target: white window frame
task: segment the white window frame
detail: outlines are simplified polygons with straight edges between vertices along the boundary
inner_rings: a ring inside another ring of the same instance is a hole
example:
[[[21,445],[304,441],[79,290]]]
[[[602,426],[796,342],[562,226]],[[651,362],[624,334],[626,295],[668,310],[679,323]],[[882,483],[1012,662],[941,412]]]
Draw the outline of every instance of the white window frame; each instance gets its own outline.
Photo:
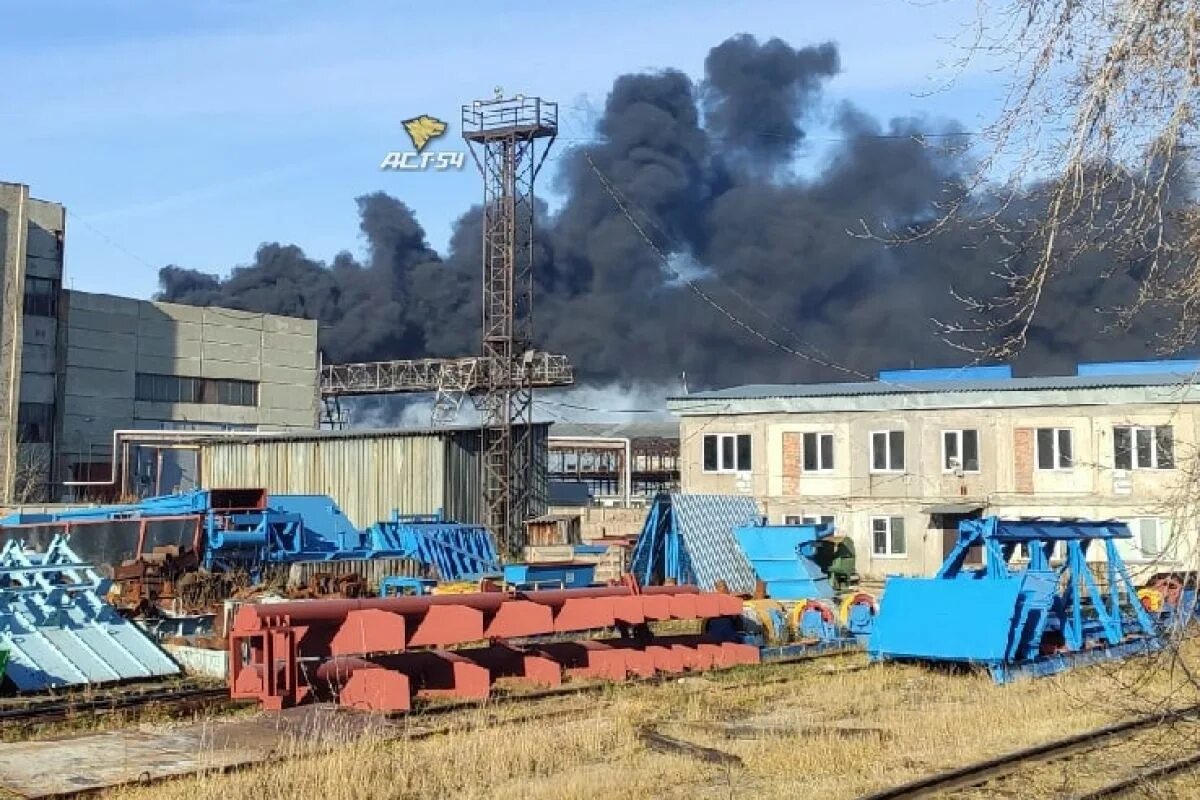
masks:
[[[1134,537],[1135,548],[1140,557],[1147,560],[1160,560],[1164,558],[1168,543],[1169,535],[1165,521],[1162,517],[1145,516],[1130,519],[1126,521]],[[1143,546],[1143,535],[1142,526],[1143,522],[1153,522],[1155,526],[1154,536],[1157,549],[1153,552],[1146,552]]]
[[[982,461],[980,436],[978,429],[946,429],[941,432],[941,447],[942,469],[943,474],[952,474],[958,471],[975,474],[981,472]],[[976,441],[976,466],[973,470],[966,468],[963,458],[963,441],[965,432],[974,432]],[[949,466],[946,445],[946,434],[953,434],[956,440],[959,466],[957,468]]]
[[[1172,453],[1171,467],[1159,467],[1159,446],[1158,429],[1163,428],[1171,428],[1172,451],[1174,451],[1174,435],[1173,425],[1145,425],[1123,424],[1113,426],[1113,463],[1114,469],[1145,470],[1170,470],[1175,468],[1174,452]],[[1116,433],[1117,429],[1128,429],[1130,433],[1130,467],[1117,467]],[[1150,455],[1151,463],[1147,465],[1140,464],[1138,456],[1137,435],[1139,431],[1145,431],[1149,433],[1151,442]]]
[[[711,433],[703,435],[701,445],[702,450],[701,457],[702,472],[709,474],[748,474],[752,472],[753,466],[753,439],[750,433]],[[751,467],[747,469],[740,469],[738,450],[738,438],[742,436],[746,436],[749,440]],[[717,441],[717,468],[713,470],[707,468],[705,464],[704,452],[707,440],[714,437]],[[733,467],[725,464],[723,441],[727,439],[733,439]]]
[[[907,434],[903,428],[888,429],[871,431],[869,435],[869,472],[876,474],[903,474],[906,470],[906,457],[905,450],[907,446]],[[891,434],[897,432],[901,434],[903,439],[901,450],[901,467],[897,469],[889,466],[885,468],[875,468],[875,437],[880,434],[884,435],[885,445],[885,463],[891,465]]]
[[[1047,472],[1068,472],[1073,470],[1076,459],[1074,437],[1074,429],[1070,427],[1060,427],[1042,428],[1034,428],[1034,467],[1036,471]],[[1051,442],[1052,446],[1052,458],[1053,466],[1046,468],[1041,466],[1040,447],[1038,433],[1042,430],[1052,430]],[[1066,431],[1071,443],[1071,460],[1069,466],[1061,466],[1062,456],[1060,448],[1060,440],[1059,433]]]
[[[870,516],[870,535],[871,553],[873,559],[904,559],[908,557],[907,547],[908,535],[906,519],[900,515],[894,516]],[[878,520],[884,522],[886,527],[886,552],[881,553],[876,551],[875,544],[875,525]],[[898,552],[894,549],[894,534],[893,523],[894,519],[900,519],[903,527],[904,549]]]
[[[800,465],[802,473],[830,473],[835,470],[836,456],[834,449],[834,433],[825,431],[806,431],[801,433],[801,444]],[[814,436],[816,441],[816,458],[817,468],[810,470],[804,467],[807,450],[804,438],[808,436]],[[826,436],[830,442],[830,456],[832,463],[825,465],[821,456],[822,452],[822,441]]]
[[[788,525],[815,525],[822,524],[822,519],[828,519],[830,524],[836,526],[836,514],[822,514],[801,512],[797,514],[783,514],[783,524]]]

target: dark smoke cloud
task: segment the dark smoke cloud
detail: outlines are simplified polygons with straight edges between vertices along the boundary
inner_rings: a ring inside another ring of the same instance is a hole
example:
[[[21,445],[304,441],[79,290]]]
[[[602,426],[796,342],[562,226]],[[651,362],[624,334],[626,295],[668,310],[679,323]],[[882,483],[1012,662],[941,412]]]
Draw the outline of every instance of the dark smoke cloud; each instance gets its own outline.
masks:
[[[597,140],[561,157],[556,182],[566,201],[552,216],[540,205],[535,255],[537,345],[570,356],[584,382],[669,383],[686,371],[691,388],[739,383],[859,379],[882,368],[960,364],[970,358],[941,339],[933,319],[953,319],[966,313],[951,291],[988,297],[1004,290],[993,274],[1005,264],[1029,266],[1027,224],[1040,213],[1037,186],[1000,209],[1008,235],[964,217],[934,235],[902,244],[861,233],[865,228],[917,234],[935,222],[943,205],[962,196],[970,169],[961,129],[953,122],[917,117],[880,121],[854,106],[823,107],[821,89],[841,68],[834,44],[796,49],[781,41],[737,35],[710,51],[700,85],[674,69],[617,77],[596,127]],[[479,351],[481,212],[472,207],[457,221],[447,253],[434,253],[409,207],[378,192],[358,199],[365,258],[342,253],[329,265],[309,258],[295,246],[268,244],[224,279],[170,265],[160,272],[161,299],[318,318],[325,357],[332,361],[461,355]],[[1097,251],[1050,287],[1017,369],[1026,372],[1070,370],[1076,360],[1151,357],[1156,341],[1145,320],[1114,337],[1101,335],[1113,319],[1093,311],[1127,302],[1136,287],[1137,271]],[[808,177],[794,177],[787,169],[818,113],[834,127],[837,140]],[[596,168],[616,185],[651,240],[670,260],[666,267],[630,223],[596,175]],[[680,279],[680,272],[761,336],[732,323]],[[984,196],[972,201],[979,212],[1000,210],[999,199]],[[796,356],[763,341],[763,335],[808,357]]]
[[[707,132],[726,148],[739,148],[752,155],[757,163],[774,164],[791,156],[805,134],[801,124],[812,111],[824,81],[841,70],[837,46],[830,42],[818,46],[795,49],[779,39],[772,39],[761,45],[750,35],[739,35],[729,39],[711,50],[705,62],[706,79],[704,89]]]

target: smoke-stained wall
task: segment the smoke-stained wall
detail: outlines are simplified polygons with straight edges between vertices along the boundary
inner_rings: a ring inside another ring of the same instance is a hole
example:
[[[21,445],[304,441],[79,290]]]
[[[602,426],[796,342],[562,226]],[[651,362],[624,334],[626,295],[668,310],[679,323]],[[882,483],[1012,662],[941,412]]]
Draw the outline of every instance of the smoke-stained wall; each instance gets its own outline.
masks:
[[[542,209],[535,251],[537,345],[570,355],[584,382],[664,382],[686,372],[692,388],[739,383],[863,379],[881,368],[959,364],[971,358],[943,341],[933,320],[955,320],[969,313],[954,293],[993,296],[1005,289],[994,273],[1026,264],[1030,221],[1040,214],[1037,186],[1005,202],[986,190],[973,198],[969,212],[933,235],[898,244],[888,234],[908,237],[929,230],[947,205],[963,197],[974,166],[966,155],[969,139],[955,122],[913,116],[881,121],[851,104],[829,105],[822,92],[841,68],[836,44],[801,47],[741,35],[711,49],[700,84],[675,69],[617,77],[590,143],[572,149],[559,160],[556,182],[566,200],[552,216]],[[332,361],[459,355],[479,350],[480,211],[472,207],[457,221],[447,254],[434,253],[409,207],[384,193],[357,198],[368,256],[363,262],[344,252],[328,264],[309,258],[296,246],[270,242],[224,279],[173,265],[160,271],[161,299],[320,319],[324,357]],[[1139,268],[1099,251],[1078,260],[1072,270],[1050,286],[1017,368],[1026,372],[1069,370],[1076,360],[1151,357],[1157,343],[1148,320],[1106,337],[1112,317],[1102,313],[1131,299]],[[793,167],[818,113],[832,126],[836,138],[814,170],[798,176]],[[644,241],[599,178],[597,170],[613,182],[651,242]],[[706,301],[682,279],[689,278],[724,311]]]

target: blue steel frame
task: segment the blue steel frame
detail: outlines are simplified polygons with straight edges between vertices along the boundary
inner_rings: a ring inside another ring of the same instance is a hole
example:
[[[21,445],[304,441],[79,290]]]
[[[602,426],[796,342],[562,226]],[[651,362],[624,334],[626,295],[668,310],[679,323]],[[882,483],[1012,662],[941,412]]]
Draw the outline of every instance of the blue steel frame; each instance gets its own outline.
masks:
[[[181,669],[136,626],[103,600],[110,582],[71,550],[64,536],[54,536],[44,553],[28,552],[18,540],[10,540],[0,548],[0,648],[9,650],[8,679],[21,691],[38,691],[50,688],[175,675]]]
[[[1116,547],[1117,540],[1133,538],[1125,524],[1115,521],[1007,520],[992,517],[961,521],[957,542],[936,575],[936,579],[982,580],[1020,577],[1041,582],[1043,591],[1022,592],[1023,607],[1015,619],[1004,663],[988,665],[996,681],[1002,683],[1022,674],[1047,675],[1084,663],[1160,649],[1162,642],[1157,627],[1138,599],[1136,588]],[[1092,542],[1103,543],[1106,593],[1100,588],[1086,558]],[[1065,653],[1043,655],[1040,651],[1044,634],[1050,629],[1061,631]],[[983,546],[983,567],[966,567],[965,562],[971,547]],[[1056,567],[1051,562],[1057,543],[1065,543],[1066,558]],[[1028,556],[1028,564],[1018,568],[1011,563],[1022,548]],[[1049,600],[1039,604],[1037,598]]]
[[[651,506],[642,530],[633,550],[631,561],[631,571],[641,585],[657,585],[673,579],[677,584],[690,584],[695,582],[672,508],[669,495],[659,495]]]
[[[148,519],[172,516],[194,516],[202,519],[204,535],[203,566],[209,570],[247,569],[256,580],[265,565],[300,562],[392,558],[413,558],[436,567],[442,580],[455,581],[500,573],[500,562],[492,534],[483,526],[448,522],[439,511],[431,515],[401,515],[394,512],[391,518],[363,530],[356,528],[327,495],[270,495],[263,507],[236,509],[214,507],[212,491],[197,491],[146,499],[134,504],[112,505],[43,514],[14,514],[0,519],[0,526],[57,523],[90,520]]]

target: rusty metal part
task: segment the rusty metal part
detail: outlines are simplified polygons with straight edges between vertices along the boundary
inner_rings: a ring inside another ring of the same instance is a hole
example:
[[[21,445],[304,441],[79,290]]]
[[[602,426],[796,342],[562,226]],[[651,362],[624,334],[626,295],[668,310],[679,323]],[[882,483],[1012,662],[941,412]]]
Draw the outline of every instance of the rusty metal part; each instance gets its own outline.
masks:
[[[757,647],[694,637],[653,638],[647,624],[659,620],[700,620],[740,614],[741,604],[737,597],[700,592],[694,587],[656,587],[640,592],[633,585],[596,588],[515,593],[485,592],[466,594],[251,604],[237,610],[230,633],[230,681],[232,696],[258,699],[266,708],[280,708],[347,692],[341,702],[359,709],[377,701],[379,711],[407,710],[410,693],[486,698],[497,679],[510,678],[551,686],[568,677],[601,677],[614,680],[759,662]],[[544,641],[549,637],[620,627],[644,634],[623,640]],[[382,669],[404,674],[407,682],[378,675],[353,676]],[[504,649],[502,642],[539,637],[543,642]],[[345,672],[346,686],[331,686],[330,676]]]
[[[722,766],[743,766],[743,761],[739,756],[712,748],[706,747],[665,735],[653,728],[647,727],[639,730],[639,738],[650,750],[671,755],[681,755],[699,760],[706,763]]]

